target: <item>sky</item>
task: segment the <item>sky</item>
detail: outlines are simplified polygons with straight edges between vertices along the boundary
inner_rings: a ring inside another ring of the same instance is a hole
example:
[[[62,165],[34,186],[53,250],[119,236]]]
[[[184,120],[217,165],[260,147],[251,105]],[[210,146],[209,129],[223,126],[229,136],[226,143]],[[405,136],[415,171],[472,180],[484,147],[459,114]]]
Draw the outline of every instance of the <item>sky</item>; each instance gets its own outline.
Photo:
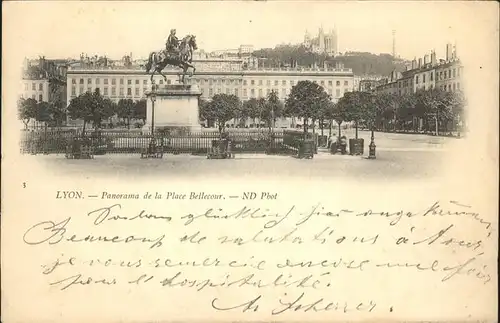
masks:
[[[470,24],[481,18],[486,6],[471,3],[450,1],[400,2],[280,1],[228,1],[112,2],[38,2],[3,2],[4,20],[7,27],[3,32],[15,41],[17,51],[26,57],[44,55],[48,58],[78,57],[83,52],[89,55],[106,55],[111,58],[121,58],[124,54],[132,52],[134,58],[147,57],[149,52],[163,47],[170,30],[175,27],[180,38],[188,33],[197,35],[198,47],[208,51],[219,49],[237,48],[242,44],[252,44],[256,49],[271,47],[281,43],[299,43],[303,41],[304,31],[309,30],[314,36],[321,25],[326,30],[337,27],[339,51],[367,51],[377,53],[392,53],[392,30],[396,30],[396,54],[407,59],[420,57],[434,49],[439,57],[444,57],[446,42],[457,43],[457,49],[468,47]]]

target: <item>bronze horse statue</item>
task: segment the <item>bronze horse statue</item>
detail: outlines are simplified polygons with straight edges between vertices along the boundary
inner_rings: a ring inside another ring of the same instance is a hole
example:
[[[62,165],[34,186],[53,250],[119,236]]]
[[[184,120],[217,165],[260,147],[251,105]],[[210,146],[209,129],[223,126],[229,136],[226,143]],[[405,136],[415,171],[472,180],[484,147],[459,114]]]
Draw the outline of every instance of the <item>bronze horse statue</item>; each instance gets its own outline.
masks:
[[[185,76],[189,67],[193,69],[191,76],[196,72],[195,66],[191,64],[193,56],[193,51],[197,49],[196,36],[192,35],[186,35],[180,42],[178,52],[166,52],[168,51],[150,52],[149,59],[146,65],[146,72],[151,74],[151,82],[154,83],[153,77],[156,72],[163,76],[163,77],[166,82],[166,77],[161,71],[168,65],[175,66],[181,68],[183,71],[181,82],[184,83]]]

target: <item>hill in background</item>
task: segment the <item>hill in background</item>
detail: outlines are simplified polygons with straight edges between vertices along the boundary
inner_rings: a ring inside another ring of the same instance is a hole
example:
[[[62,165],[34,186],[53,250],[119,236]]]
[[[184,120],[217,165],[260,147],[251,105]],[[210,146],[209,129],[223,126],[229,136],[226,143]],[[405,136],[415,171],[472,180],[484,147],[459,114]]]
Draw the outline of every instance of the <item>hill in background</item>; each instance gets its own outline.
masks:
[[[280,45],[273,48],[267,48],[254,51],[253,55],[259,59],[259,64],[263,67],[277,68],[280,67],[292,67],[301,66],[310,67],[317,66],[322,67],[325,62],[332,67],[341,62],[345,68],[351,68],[355,75],[388,75],[394,70],[401,72],[404,71],[406,61],[398,58],[394,58],[389,54],[375,54],[367,52],[347,52],[334,57],[324,54],[318,54],[310,51],[302,45]]]

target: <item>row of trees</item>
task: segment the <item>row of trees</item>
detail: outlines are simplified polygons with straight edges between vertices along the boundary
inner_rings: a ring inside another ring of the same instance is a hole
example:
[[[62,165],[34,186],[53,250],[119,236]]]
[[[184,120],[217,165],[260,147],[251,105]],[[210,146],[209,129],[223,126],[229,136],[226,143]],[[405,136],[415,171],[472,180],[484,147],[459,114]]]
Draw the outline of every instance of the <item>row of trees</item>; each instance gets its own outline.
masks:
[[[83,131],[90,122],[95,128],[101,127],[103,121],[111,118],[115,116],[120,119],[130,128],[131,120],[141,120],[144,124],[146,117],[146,100],[134,101],[130,99],[121,99],[116,103],[107,98],[103,97],[98,91],[92,93],[88,92],[80,95],[72,99],[66,110],[63,104],[58,104],[43,102],[38,102],[33,99],[20,99],[18,104],[19,118],[27,127],[30,120],[44,121],[47,126],[59,126],[63,124],[67,116],[74,120],[77,119],[83,120]]]
[[[242,127],[247,119],[252,119],[255,125],[257,118],[260,124],[262,120],[269,129],[274,125],[277,119],[283,115],[284,105],[279,99],[277,94],[273,91],[265,98],[253,98],[242,103],[236,95],[218,94],[214,95],[211,101],[199,100],[200,119],[207,122],[209,126],[216,125],[222,133],[227,122],[233,119]]]
[[[416,120],[423,120],[423,130],[438,132],[438,128],[462,119],[464,100],[462,92],[448,92],[436,88],[400,96],[385,93],[347,92],[335,103],[319,84],[309,81],[300,81],[291,90],[290,94],[283,104],[275,92],[271,92],[266,98],[251,99],[243,103],[234,95],[216,94],[211,101],[200,101],[200,119],[208,121],[209,125],[216,124],[221,132],[228,121],[233,119],[241,125],[249,118],[262,120],[270,129],[274,124],[277,118],[283,117],[298,118],[302,119],[304,132],[307,132],[310,124],[314,128],[318,123],[323,135],[325,125],[329,126],[330,132],[335,121],[340,127],[343,122],[352,122],[356,129],[361,126],[383,130],[404,130],[415,129]]]
[[[24,124],[27,129],[30,120],[35,120],[40,122],[44,122],[48,126],[61,126],[66,118],[66,112],[63,104],[59,103],[37,102],[37,100],[30,98],[26,99],[20,98],[18,102],[18,117]]]

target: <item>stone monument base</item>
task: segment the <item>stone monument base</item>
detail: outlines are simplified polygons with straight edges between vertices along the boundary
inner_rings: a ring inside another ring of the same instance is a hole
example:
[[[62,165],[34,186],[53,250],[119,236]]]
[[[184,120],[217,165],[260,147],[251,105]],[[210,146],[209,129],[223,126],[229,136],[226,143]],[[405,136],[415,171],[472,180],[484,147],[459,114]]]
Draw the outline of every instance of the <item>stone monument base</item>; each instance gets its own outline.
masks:
[[[154,125],[155,131],[163,132],[167,132],[171,134],[179,134],[193,132],[202,132],[202,127],[199,121],[199,111],[198,102],[201,92],[197,85],[174,85],[156,86],[155,91],[146,92],[147,100],[146,122],[142,130],[151,132],[153,121],[153,112],[154,114]]]

